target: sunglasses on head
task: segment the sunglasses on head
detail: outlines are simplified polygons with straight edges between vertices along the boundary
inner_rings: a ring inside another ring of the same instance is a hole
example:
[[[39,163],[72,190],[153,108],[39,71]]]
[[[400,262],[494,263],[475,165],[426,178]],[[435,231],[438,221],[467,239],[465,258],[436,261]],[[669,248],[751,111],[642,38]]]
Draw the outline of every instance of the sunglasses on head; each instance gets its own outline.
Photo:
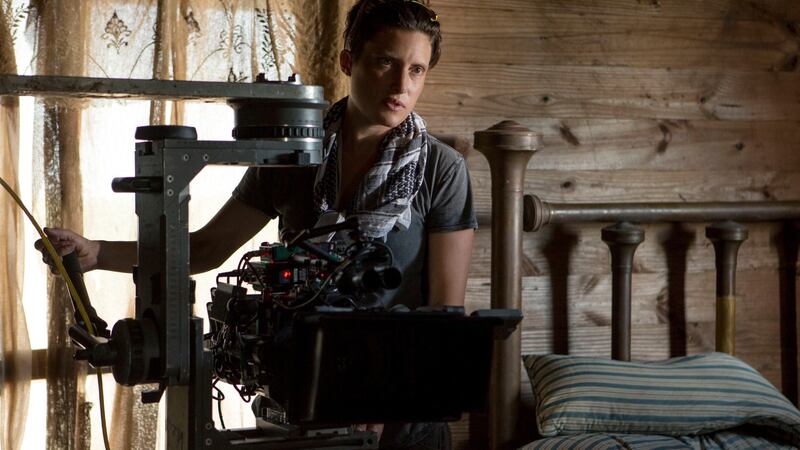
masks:
[[[430,21],[438,24],[439,22],[438,14],[437,14],[431,9],[421,0],[404,0],[405,2],[412,3],[421,7],[428,13],[430,17]],[[361,3],[357,14],[355,22],[358,23],[362,15],[367,4],[371,2],[365,1]]]
[[[438,15],[421,0],[404,0],[407,2],[413,3],[418,5],[425,9],[429,14],[430,15],[430,19],[432,22],[439,23],[438,16]]]

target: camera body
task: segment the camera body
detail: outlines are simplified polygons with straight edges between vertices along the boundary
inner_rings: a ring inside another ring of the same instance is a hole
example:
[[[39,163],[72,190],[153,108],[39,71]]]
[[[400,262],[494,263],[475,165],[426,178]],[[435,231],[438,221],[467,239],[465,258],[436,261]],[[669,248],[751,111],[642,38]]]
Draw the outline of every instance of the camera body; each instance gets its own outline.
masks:
[[[283,427],[322,428],[368,423],[457,420],[463,412],[484,409],[489,380],[490,360],[495,339],[504,337],[518,322],[518,312],[501,311],[465,316],[463,308],[421,309],[387,308],[378,300],[385,291],[398,287],[403,276],[393,264],[392,250],[380,240],[360,239],[356,220],[334,227],[351,230],[349,238],[321,243],[302,238],[327,234],[331,226],[304,231],[282,244],[262,244],[260,249],[243,254],[235,270],[219,273],[207,307],[211,331],[204,336],[204,351],[209,352],[213,386],[220,381],[233,385],[244,401],[253,400],[253,411],[262,422]]]
[[[204,336],[205,348],[211,352],[214,379],[233,385],[245,401],[256,395],[268,396],[274,405],[284,405],[288,400],[286,393],[292,377],[287,362],[292,360],[292,346],[296,345],[293,327],[299,315],[314,311],[352,312],[358,310],[381,311],[375,300],[386,289],[393,289],[400,285],[401,274],[392,264],[392,253],[386,245],[378,241],[358,240],[350,243],[340,240],[317,243],[303,240],[294,244],[262,244],[258,250],[247,252],[242,256],[236,269],[218,274],[217,285],[211,292],[211,301],[206,304],[211,330]],[[281,410],[269,417],[281,416]]]

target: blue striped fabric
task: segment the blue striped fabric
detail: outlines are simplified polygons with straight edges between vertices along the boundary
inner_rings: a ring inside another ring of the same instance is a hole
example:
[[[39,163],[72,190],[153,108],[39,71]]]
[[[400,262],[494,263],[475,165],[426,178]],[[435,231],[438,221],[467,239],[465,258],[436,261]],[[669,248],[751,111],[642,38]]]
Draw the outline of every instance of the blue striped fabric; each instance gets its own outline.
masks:
[[[523,360],[532,384],[536,403],[537,425],[542,436],[571,435],[587,433],[622,433],[691,436],[728,429],[748,424],[772,428],[796,444],[800,444],[800,412],[762,376],[739,359],[722,353],[709,353],[654,362],[640,363],[564,355],[524,356]]]
[[[625,450],[625,447],[610,435],[600,434],[582,434],[581,435],[553,438],[541,439],[533,442],[521,448],[520,450],[557,450],[580,449],[615,450]]]
[[[798,448],[791,445],[778,443],[752,434],[729,431],[722,431],[715,433],[694,437],[675,437],[656,435],[616,434],[593,433],[541,439],[524,446],[519,450],[581,450],[585,449],[602,450],[767,450],[792,450]]]

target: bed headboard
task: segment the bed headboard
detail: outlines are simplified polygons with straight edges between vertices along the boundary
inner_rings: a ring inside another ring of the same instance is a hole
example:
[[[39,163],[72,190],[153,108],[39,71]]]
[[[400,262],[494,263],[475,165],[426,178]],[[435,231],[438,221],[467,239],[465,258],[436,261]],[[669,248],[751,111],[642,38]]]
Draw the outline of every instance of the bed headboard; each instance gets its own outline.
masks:
[[[798,241],[797,222],[800,218],[800,201],[669,203],[618,203],[584,204],[551,203],[532,195],[524,195],[524,177],[528,160],[540,146],[540,136],[513,122],[504,121],[486,130],[475,132],[475,148],[486,156],[491,169],[492,187],[492,221],[491,304],[493,308],[522,308],[521,285],[522,233],[538,231],[550,224],[569,224],[584,223],[605,224],[600,237],[608,246],[611,256],[612,289],[611,354],[613,359],[629,360],[631,356],[631,279],[635,250],[645,237],[645,229],[640,225],[656,223],[706,223],[705,236],[714,246],[716,274],[716,350],[731,354],[735,353],[735,284],[738,248],[748,237],[747,223],[756,222],[785,222],[788,238],[781,243],[782,271],[781,279],[782,311],[782,343],[788,350],[782,363],[791,370],[785,371],[784,394],[796,404],[797,400],[797,337],[795,285]],[[513,337],[496,348],[489,407],[489,446],[493,449],[506,449],[517,444],[517,425],[520,408],[520,371],[521,333],[518,329]],[[784,311],[791,319],[783,320]]]

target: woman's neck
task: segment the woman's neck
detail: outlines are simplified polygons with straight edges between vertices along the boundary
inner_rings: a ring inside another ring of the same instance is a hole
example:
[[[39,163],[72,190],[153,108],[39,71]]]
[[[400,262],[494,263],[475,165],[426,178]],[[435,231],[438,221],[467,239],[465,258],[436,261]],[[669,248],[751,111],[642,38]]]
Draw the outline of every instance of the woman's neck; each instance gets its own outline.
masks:
[[[381,141],[391,129],[383,125],[370,123],[353,110],[356,108],[348,108],[345,112],[342,125],[342,144],[344,148],[349,153],[364,154],[369,154],[378,150],[378,146]]]
[[[391,130],[387,127],[371,125],[364,121],[359,121],[358,114],[352,114],[349,107],[342,121],[340,140],[340,190],[335,207],[338,210],[342,210],[350,204],[358,186],[362,181],[365,175],[374,164],[379,154],[379,145],[384,136]]]

